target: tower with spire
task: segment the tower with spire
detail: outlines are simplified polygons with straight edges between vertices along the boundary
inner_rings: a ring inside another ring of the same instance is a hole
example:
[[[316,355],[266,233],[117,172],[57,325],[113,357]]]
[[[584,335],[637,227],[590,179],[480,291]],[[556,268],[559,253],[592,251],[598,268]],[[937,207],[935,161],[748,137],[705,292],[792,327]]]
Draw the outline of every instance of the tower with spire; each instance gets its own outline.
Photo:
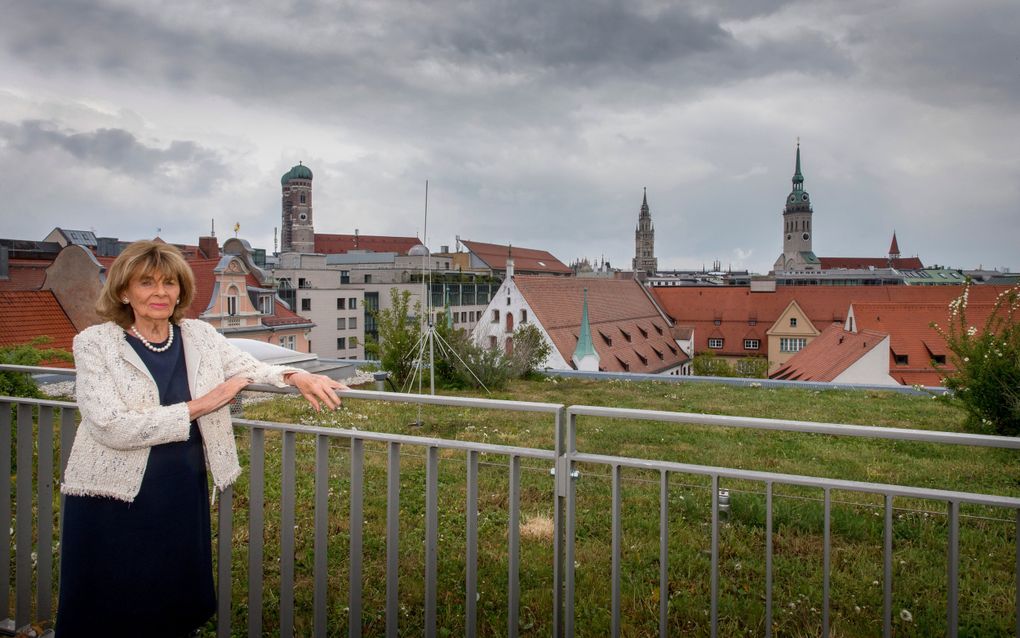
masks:
[[[640,209],[638,222],[635,233],[635,256],[632,263],[632,268],[636,274],[654,274],[657,269],[657,260],[654,255],[654,229],[647,200],[647,189],[644,188],[643,201]]]
[[[577,345],[571,359],[575,369],[581,371],[599,371],[600,357],[594,346],[592,339],[588,313],[587,288],[583,289],[583,299],[582,314]]]
[[[812,239],[813,235],[812,222],[813,211],[809,194],[804,189],[804,178],[801,168],[800,143],[798,139],[796,153],[795,171],[792,180],[792,189],[786,200],[782,216],[783,222],[783,252],[777,260],[774,267],[775,271],[820,270],[820,262],[812,251]]]
[[[282,197],[281,242],[280,252],[298,252],[309,253],[314,252],[314,232],[312,214],[312,171],[300,162],[281,177]]]
[[[888,257],[890,261],[900,259],[901,255],[897,240],[896,234],[894,229]]]

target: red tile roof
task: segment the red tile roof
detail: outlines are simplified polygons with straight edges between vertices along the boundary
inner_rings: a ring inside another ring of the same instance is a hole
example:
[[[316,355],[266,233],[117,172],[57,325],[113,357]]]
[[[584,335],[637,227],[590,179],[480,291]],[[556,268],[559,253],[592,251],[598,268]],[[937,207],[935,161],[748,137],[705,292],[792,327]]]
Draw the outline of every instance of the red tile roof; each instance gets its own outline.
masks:
[[[14,291],[0,293],[0,346],[24,344],[40,336],[50,337],[51,341],[40,347],[61,349],[70,352],[76,331],[67,315],[51,291]],[[44,364],[60,367],[73,367],[73,363],[60,361],[49,361]]]
[[[947,355],[947,346],[942,337],[930,326],[934,322],[945,326],[949,319],[948,303],[853,303],[853,310],[857,330],[870,330],[890,334],[890,353],[889,368],[891,376],[902,384],[934,386],[941,386],[943,378],[955,372],[955,368],[949,359],[938,370],[933,367],[932,360],[935,355]],[[993,303],[976,301],[976,296],[985,297],[985,294],[974,295],[980,287],[971,287],[967,309],[968,321],[978,328],[984,325],[993,308]],[[896,364],[896,355],[907,357],[907,364]]]
[[[688,359],[671,337],[670,326],[638,282],[631,280],[582,279],[541,276],[515,276],[514,283],[532,309],[536,319],[548,333],[560,355],[569,362],[577,345],[582,311],[584,288],[588,289],[589,322],[593,344],[600,357],[600,369],[615,372],[655,373],[681,365]]]
[[[507,256],[509,251],[514,260],[514,273],[531,274],[544,273],[569,275],[574,274],[572,270],[547,251],[534,249],[464,240],[460,240],[461,244],[493,270],[501,271],[506,269]]]
[[[887,302],[936,303],[944,307],[963,292],[963,286],[780,286],[773,292],[752,292],[746,287],[699,287],[651,288],[659,303],[677,323],[695,328],[695,353],[708,351],[707,340],[717,330],[725,340],[723,350],[711,350],[723,356],[767,355],[767,340],[764,335],[780,316],[792,300],[796,301],[817,329],[822,330],[834,322],[843,322],[851,303]],[[972,303],[991,302],[1009,286],[980,285],[971,287],[970,298]],[[743,351],[743,338],[756,327],[762,334],[761,351]]]
[[[831,382],[879,344],[888,335],[868,330],[855,333],[845,331],[839,324],[832,324],[806,346],[779,368],[768,376],[773,379],[826,382]]]
[[[914,257],[891,259],[886,257],[872,258],[838,257],[819,257],[822,270],[837,269],[867,269],[871,267],[878,269],[893,268],[903,270],[917,270],[925,268],[919,257]]]
[[[355,251],[367,251],[379,253],[390,252],[406,255],[411,248],[422,243],[417,237],[382,236],[366,235],[330,234],[315,233],[314,238],[314,249],[316,253],[329,254],[340,254]]]
[[[0,279],[0,291],[16,291],[39,290],[45,279],[45,270],[52,264],[52,260],[22,259],[9,259],[8,279]]]

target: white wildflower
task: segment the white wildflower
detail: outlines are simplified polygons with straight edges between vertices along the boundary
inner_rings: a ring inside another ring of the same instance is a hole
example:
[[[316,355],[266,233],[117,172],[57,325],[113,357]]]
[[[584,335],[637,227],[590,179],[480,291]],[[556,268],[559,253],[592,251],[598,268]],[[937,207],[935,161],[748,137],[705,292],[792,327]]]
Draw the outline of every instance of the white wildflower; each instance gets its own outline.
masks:
[[[901,609],[900,614],[900,618],[905,622],[912,622],[912,615],[910,611],[906,609]]]

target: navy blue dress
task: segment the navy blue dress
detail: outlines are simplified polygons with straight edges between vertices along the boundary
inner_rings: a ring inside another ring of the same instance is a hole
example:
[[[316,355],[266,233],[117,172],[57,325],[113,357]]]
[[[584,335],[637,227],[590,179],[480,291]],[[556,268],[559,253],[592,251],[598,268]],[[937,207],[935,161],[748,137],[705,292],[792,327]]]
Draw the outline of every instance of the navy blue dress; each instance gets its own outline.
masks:
[[[60,638],[128,636],[181,637],[204,624],[215,612],[215,597],[212,575],[210,508],[204,450],[197,422],[192,421],[189,440],[152,446],[140,490],[132,504],[112,498],[65,495],[60,573],[61,577],[56,631]],[[175,335],[173,346],[163,353],[150,352],[135,336],[125,337],[149,369],[158,386],[161,406],[191,400],[180,329],[172,325]]]

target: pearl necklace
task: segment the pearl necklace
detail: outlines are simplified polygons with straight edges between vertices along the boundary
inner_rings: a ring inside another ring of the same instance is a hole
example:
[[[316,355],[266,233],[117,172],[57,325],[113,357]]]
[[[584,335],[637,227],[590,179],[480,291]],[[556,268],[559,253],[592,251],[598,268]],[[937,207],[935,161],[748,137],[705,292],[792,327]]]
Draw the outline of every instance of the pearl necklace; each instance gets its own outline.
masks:
[[[159,347],[153,346],[151,342],[144,337],[133,324],[131,327],[131,332],[142,342],[143,346],[153,352],[160,353],[167,351],[172,346],[174,339],[174,334],[173,325],[169,323],[169,336],[165,344]]]

